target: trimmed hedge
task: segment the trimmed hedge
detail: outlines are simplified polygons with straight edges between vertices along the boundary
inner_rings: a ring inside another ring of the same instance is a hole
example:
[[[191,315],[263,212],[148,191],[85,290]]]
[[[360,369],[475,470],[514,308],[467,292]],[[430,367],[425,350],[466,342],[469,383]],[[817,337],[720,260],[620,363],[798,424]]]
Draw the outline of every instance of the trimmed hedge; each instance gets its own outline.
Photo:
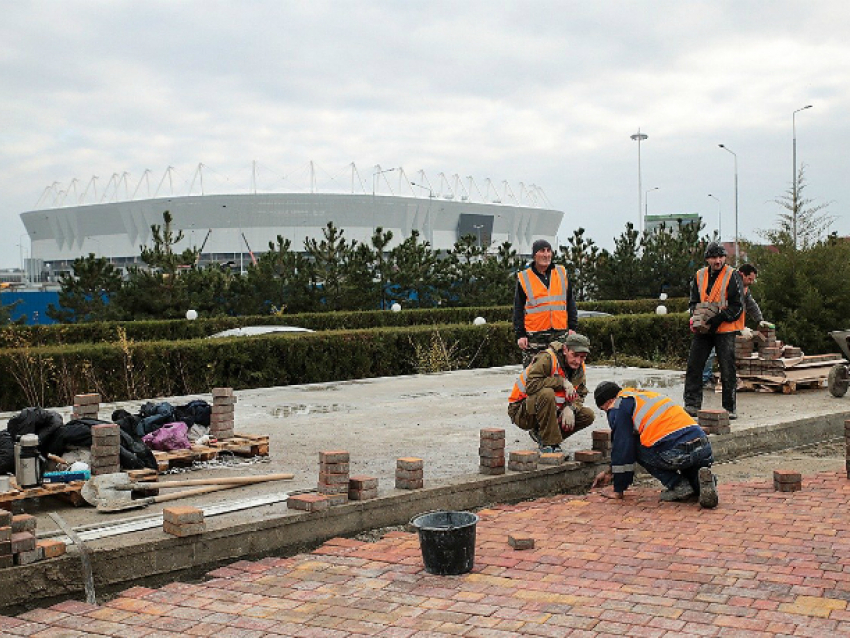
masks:
[[[78,324],[58,324],[39,326],[25,326],[9,325],[0,329],[0,346],[14,348],[24,346],[90,343],[110,343],[117,341],[119,328],[125,331],[127,339],[137,342],[199,339],[232,328],[257,325],[291,325],[319,331],[334,330],[354,330],[396,326],[400,327],[425,325],[468,324],[478,316],[484,317],[488,323],[510,322],[512,318],[512,306],[478,307],[407,309],[400,312],[380,311],[333,312],[212,318],[192,320],[161,320],[122,322],[101,322]],[[600,311],[615,315],[654,313],[659,300],[627,300],[616,301],[579,302],[579,309]],[[671,314],[687,310],[687,298],[663,301]]]
[[[0,378],[0,410],[18,410],[28,406],[58,406],[71,404],[75,393],[99,392],[105,402],[208,393],[212,387],[257,388],[416,373],[430,351],[456,353],[448,368],[475,368],[517,364],[520,360],[510,321],[497,321],[481,326],[466,324],[374,328],[369,330],[330,331],[210,340],[200,339],[30,347],[0,350],[0,365],[7,373]],[[660,316],[647,314],[582,320],[582,331],[592,340],[592,359],[612,357],[612,335],[617,354],[658,361],[685,360],[690,339],[686,313]],[[406,313],[381,313],[389,317]]]

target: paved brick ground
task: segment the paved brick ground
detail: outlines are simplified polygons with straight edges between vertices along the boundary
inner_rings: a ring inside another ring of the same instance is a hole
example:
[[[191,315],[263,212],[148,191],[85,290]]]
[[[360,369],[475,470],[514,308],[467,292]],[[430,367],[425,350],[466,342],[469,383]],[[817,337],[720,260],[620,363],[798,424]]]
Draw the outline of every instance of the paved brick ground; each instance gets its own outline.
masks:
[[[850,635],[850,482],[842,475],[831,473],[805,477],[802,492],[778,493],[769,481],[720,486],[721,504],[717,510],[701,510],[694,504],[658,503],[658,490],[636,489],[623,504],[594,495],[583,497],[564,496],[481,511],[474,572],[458,577],[435,577],[423,572],[416,535],[394,532],[375,544],[335,538],[313,553],[289,558],[239,562],[210,574],[210,580],[197,584],[174,583],[157,590],[135,587],[101,606],[67,602],[12,618],[0,618],[0,634],[19,636],[204,636],[252,638],[264,636],[337,637],[366,635],[425,638],[450,635],[474,637],[551,636],[737,637]],[[507,543],[511,532],[534,536],[534,550],[514,551]]]

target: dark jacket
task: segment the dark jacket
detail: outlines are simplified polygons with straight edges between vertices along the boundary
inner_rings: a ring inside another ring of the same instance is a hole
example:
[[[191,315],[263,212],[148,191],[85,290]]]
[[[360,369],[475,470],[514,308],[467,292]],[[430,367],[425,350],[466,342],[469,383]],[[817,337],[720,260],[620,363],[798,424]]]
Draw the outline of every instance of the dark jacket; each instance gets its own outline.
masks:
[[[525,327],[525,305],[527,297],[518,279],[517,279],[514,302],[513,321],[515,333],[517,339],[527,337],[527,333]],[[572,282],[568,280],[567,293],[567,306],[568,328],[576,332],[578,328],[578,319],[577,308],[573,293]],[[548,288],[550,281],[550,274],[556,265],[552,262],[546,272],[541,275],[532,265],[531,270],[540,280]]]

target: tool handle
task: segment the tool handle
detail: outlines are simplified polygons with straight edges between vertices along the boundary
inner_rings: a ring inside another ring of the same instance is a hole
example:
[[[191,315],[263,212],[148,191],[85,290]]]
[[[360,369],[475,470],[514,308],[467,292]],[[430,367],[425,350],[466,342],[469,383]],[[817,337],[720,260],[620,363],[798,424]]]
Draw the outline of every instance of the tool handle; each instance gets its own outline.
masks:
[[[294,478],[294,474],[288,473],[253,476],[231,477],[200,479],[191,479],[183,481],[167,481],[163,482],[151,481],[132,482],[123,486],[116,486],[117,489],[129,489],[134,490],[151,489],[174,488],[204,485],[227,485],[234,486],[245,485],[280,480],[290,480]]]
[[[155,503],[160,503],[208,493],[228,489],[235,487],[235,485],[215,485],[172,493],[165,495],[160,495],[140,500],[150,504]]]

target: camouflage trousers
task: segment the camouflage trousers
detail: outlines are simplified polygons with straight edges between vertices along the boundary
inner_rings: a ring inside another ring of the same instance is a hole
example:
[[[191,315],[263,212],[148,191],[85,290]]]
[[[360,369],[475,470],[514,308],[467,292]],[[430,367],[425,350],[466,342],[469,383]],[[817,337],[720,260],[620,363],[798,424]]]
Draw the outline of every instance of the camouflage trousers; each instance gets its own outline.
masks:
[[[522,363],[524,368],[528,367],[535,355],[548,348],[551,342],[557,340],[561,339],[567,334],[567,330],[549,330],[532,333],[528,333],[528,347],[521,351],[522,355]]]

